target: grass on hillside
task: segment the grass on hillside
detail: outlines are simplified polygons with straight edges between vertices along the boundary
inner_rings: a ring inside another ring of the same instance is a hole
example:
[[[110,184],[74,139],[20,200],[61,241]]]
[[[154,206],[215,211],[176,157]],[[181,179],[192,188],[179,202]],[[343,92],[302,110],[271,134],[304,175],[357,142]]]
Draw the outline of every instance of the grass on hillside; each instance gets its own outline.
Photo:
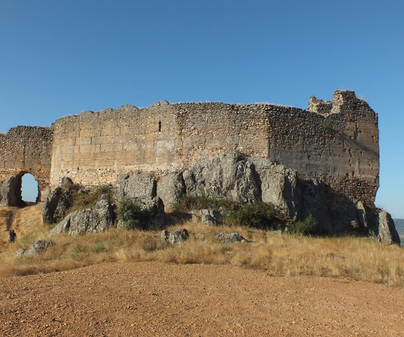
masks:
[[[402,287],[404,286],[404,250],[398,246],[385,246],[369,238],[342,237],[338,238],[318,238],[295,235],[277,234],[273,232],[243,227],[213,227],[189,222],[179,227],[187,228],[191,235],[191,239],[181,245],[171,246],[160,241],[160,231],[149,231],[113,229],[103,233],[74,237],[62,236],[51,239],[56,243],[44,253],[35,257],[15,258],[14,253],[18,248],[27,246],[29,240],[34,238],[31,233],[27,238],[22,237],[13,244],[3,244],[0,248],[0,277],[44,273],[67,270],[101,262],[124,261],[161,261],[182,264],[228,264],[245,268],[253,268],[265,271],[269,277],[280,276],[310,276],[329,277],[367,281]],[[230,245],[223,244],[215,240],[215,234],[221,232],[239,232],[249,241]],[[198,239],[194,238],[196,233],[202,233]],[[34,237],[46,238],[46,234]]]

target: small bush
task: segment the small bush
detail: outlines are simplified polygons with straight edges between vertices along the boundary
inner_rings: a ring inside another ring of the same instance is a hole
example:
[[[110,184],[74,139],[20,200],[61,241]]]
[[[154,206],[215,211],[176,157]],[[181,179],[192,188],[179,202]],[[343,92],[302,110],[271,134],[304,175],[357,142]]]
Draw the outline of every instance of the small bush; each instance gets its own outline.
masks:
[[[204,196],[185,195],[177,201],[173,207],[174,212],[185,212],[189,211],[193,209],[218,209],[222,207],[229,208],[235,208],[236,203],[227,199],[217,199]]]
[[[142,237],[139,239],[141,248],[146,252],[150,252],[155,251],[159,248],[159,243],[158,239],[152,236],[144,236],[146,237]]]
[[[93,252],[96,253],[104,252],[106,249],[106,248],[102,242],[98,242],[94,244],[92,248]]]
[[[240,205],[236,208],[231,211],[229,215],[225,219],[224,223],[228,225],[237,225],[249,227],[267,229],[271,228],[271,222],[276,216],[275,208],[273,204],[261,202],[253,204]]]
[[[108,185],[104,185],[88,190],[84,189],[82,186],[75,184],[70,187],[70,193],[73,203],[71,207],[67,210],[67,214],[75,211],[90,208],[92,207],[103,197],[107,198],[110,203],[112,200],[112,187]]]
[[[138,204],[127,198],[125,198],[120,201],[119,206],[117,210],[117,216],[118,220],[122,222],[125,229],[131,230],[136,229],[143,229],[143,223],[147,215],[141,208]]]
[[[238,161],[242,161],[247,159],[248,157],[249,156],[245,153],[241,151],[236,151],[236,160]]]
[[[288,232],[293,234],[306,235],[311,233],[315,224],[316,224],[315,220],[312,215],[310,215],[304,220],[293,223],[288,227]]]
[[[331,131],[331,130],[335,130],[336,126],[336,121],[330,118],[325,118],[321,121],[320,125],[323,129]]]

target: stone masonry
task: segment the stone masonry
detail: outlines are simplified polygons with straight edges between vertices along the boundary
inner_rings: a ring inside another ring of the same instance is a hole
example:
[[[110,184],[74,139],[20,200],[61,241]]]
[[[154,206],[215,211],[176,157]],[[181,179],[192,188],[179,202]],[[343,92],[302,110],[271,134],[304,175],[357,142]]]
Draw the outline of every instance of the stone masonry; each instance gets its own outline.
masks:
[[[314,97],[310,99],[308,110],[262,103],[245,105],[217,103],[187,103],[171,104],[166,101],[156,103],[148,108],[139,108],[128,105],[115,109],[106,109],[99,112],[88,111],[59,119],[49,128],[17,127],[0,136],[0,180],[21,176],[28,171],[37,179],[41,191],[58,186],[62,177],[68,177],[75,183],[90,186],[112,183],[123,174],[134,171],[153,172],[158,176],[225,153],[239,153],[258,158],[266,158],[296,170],[304,178],[319,178],[344,198],[354,201],[361,200],[373,207],[379,180],[378,116],[365,101],[356,98],[354,91],[337,91],[332,101],[322,101]]]

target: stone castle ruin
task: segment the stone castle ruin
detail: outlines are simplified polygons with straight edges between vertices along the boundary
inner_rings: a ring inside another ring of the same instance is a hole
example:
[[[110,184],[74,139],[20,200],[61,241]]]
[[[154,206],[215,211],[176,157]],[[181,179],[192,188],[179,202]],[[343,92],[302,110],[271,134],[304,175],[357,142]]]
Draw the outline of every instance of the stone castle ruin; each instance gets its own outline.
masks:
[[[21,203],[21,177],[26,173],[31,173],[39,184],[39,201],[44,201],[51,191],[61,184],[62,178],[70,178],[74,183],[89,187],[115,183],[120,176],[133,172],[151,173],[157,182],[160,178],[226,154],[238,154],[256,161],[265,161],[294,170],[301,179],[311,179],[326,186],[328,194],[332,193],[332,200],[341,200],[355,204],[360,202],[369,209],[375,209],[374,201],[379,184],[379,147],[378,116],[365,101],[358,99],[353,91],[336,90],[332,101],[323,101],[311,96],[307,110],[291,107],[262,103],[244,105],[217,103],[185,103],[171,104],[166,101],[158,102],[147,108],[140,108],[130,105],[121,106],[117,109],[106,109],[99,112],[86,111],[79,114],[58,119],[49,127],[32,127],[20,126],[10,129],[8,133],[0,135],[0,205],[17,205]]]

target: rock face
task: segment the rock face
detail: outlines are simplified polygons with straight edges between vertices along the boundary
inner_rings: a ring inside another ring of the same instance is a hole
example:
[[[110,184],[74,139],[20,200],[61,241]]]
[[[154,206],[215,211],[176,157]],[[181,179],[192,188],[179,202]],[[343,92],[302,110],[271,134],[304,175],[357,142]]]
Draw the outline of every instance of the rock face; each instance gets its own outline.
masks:
[[[222,212],[218,210],[204,209],[195,209],[191,211],[192,221],[195,222],[200,222],[206,225],[220,225],[222,222]]]
[[[374,233],[390,233],[391,241],[397,243],[398,237],[394,233],[394,224],[379,226],[380,220],[386,216],[379,217],[377,209],[369,207],[363,202],[354,202],[317,178],[305,179],[299,176],[298,172],[272,162],[267,159],[244,157],[236,154],[220,156],[209,161],[199,162],[186,169],[171,173],[162,180],[157,182],[157,194],[171,205],[183,195],[191,195],[204,196],[216,199],[228,199],[240,203],[253,203],[261,201],[273,204],[278,212],[280,212],[287,221],[297,221],[312,217],[314,221],[313,233],[340,235],[344,234],[367,235]],[[209,224],[221,224],[221,213],[219,209],[192,210],[192,219]]]
[[[53,228],[51,232],[51,236],[56,236],[66,232],[70,235],[78,235],[90,233],[102,232],[114,225],[114,216],[112,207],[107,200],[100,200],[94,207],[87,209],[76,211],[67,215],[67,217]]]
[[[245,239],[241,234],[237,233],[219,233],[216,235],[216,239],[217,239],[223,243],[226,244],[232,244],[245,241]]]
[[[161,233],[161,240],[164,241],[168,241],[169,244],[172,245],[183,243],[189,239],[189,232],[185,229],[173,229],[172,231],[164,230]]]
[[[42,240],[37,240],[39,241],[35,241],[27,248],[29,249],[20,249],[16,251],[15,255],[16,257],[27,256],[34,256],[39,254],[44,251],[50,246],[54,244],[52,241]]]
[[[185,186],[186,195],[201,195],[213,198],[226,198],[241,203],[250,203],[259,200],[260,196],[260,190],[257,182],[255,169],[251,160],[244,160],[235,155],[224,155],[205,162],[197,163],[189,168],[184,170],[182,174]]]
[[[400,238],[397,232],[395,227],[394,222],[391,217],[390,214],[384,211],[381,211],[378,215],[379,224],[378,229],[378,237],[379,241],[385,244],[399,244],[400,242]]]
[[[115,199],[119,201],[120,199],[125,198],[140,200],[149,200],[153,199],[156,195],[156,184],[153,178],[150,174],[144,174],[136,172],[132,174],[126,174],[120,177],[114,184],[116,188]]]
[[[44,223],[50,224],[59,222],[63,219],[67,210],[72,204],[72,200],[69,190],[62,187],[58,187],[50,193],[49,197],[45,200],[42,214]]]
[[[264,202],[273,204],[279,217],[277,228],[283,229],[288,223],[313,218],[314,226],[310,231],[317,234],[342,234],[369,235],[375,232],[383,243],[399,243],[399,238],[389,215],[367,205],[363,201],[354,202],[317,178],[308,179],[300,177],[296,171],[262,158],[251,158],[238,154],[227,154],[205,161],[196,163],[190,167],[159,176],[137,172],[121,176],[113,185],[113,195],[116,201],[128,199],[140,206],[142,215],[139,228],[157,230],[165,228],[166,221],[165,212],[165,202],[171,206],[183,196],[201,196],[217,199],[227,199],[240,204]],[[116,224],[113,208],[106,200],[102,199],[92,208],[71,213],[52,230],[52,236],[66,232],[73,235],[103,231]],[[64,185],[51,192],[44,205],[43,222],[51,223],[61,220],[72,202],[69,192],[69,186]],[[192,211],[192,219],[211,225],[220,225],[224,215],[229,210],[223,209],[200,209]]]
[[[300,195],[297,187],[298,179],[297,172],[293,170],[285,168],[283,165],[278,165],[265,159],[255,159],[254,163],[257,174],[258,180],[260,184],[261,198],[263,202],[275,204],[278,209],[284,212],[289,218],[294,219],[298,216],[298,203]]]
[[[166,227],[166,218],[164,209],[164,205],[161,199],[157,197],[154,198],[150,200],[137,201],[141,206],[141,208],[145,215],[142,220],[141,228],[151,230],[160,230]]]
[[[160,177],[157,183],[157,194],[164,202],[166,210],[170,210],[176,202],[178,200],[185,194],[185,184],[181,173],[174,172],[176,173],[171,173]]]

